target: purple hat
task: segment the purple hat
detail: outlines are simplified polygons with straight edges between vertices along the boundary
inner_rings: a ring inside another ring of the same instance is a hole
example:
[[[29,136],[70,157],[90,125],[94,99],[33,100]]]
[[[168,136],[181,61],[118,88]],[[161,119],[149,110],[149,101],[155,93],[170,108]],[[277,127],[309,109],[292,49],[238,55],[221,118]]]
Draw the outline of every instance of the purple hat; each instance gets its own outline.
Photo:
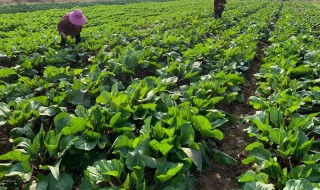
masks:
[[[81,10],[77,9],[75,10],[71,12],[70,11],[69,18],[70,22],[75,25],[80,26],[84,25],[86,22],[86,18],[83,14]]]

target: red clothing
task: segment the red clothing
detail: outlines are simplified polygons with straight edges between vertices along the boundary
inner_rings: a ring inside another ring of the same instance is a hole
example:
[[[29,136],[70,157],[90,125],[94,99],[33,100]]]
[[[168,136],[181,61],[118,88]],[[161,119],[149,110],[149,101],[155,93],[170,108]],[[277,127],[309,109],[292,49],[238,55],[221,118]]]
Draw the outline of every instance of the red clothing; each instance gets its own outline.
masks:
[[[82,30],[82,26],[77,26],[71,23],[69,19],[69,13],[66,13],[62,18],[60,22],[58,23],[57,28],[58,26],[58,30],[61,34],[62,31],[65,35],[75,36],[79,35]]]
[[[217,11],[223,11],[224,9],[224,4],[226,4],[226,0],[214,0],[214,10]]]

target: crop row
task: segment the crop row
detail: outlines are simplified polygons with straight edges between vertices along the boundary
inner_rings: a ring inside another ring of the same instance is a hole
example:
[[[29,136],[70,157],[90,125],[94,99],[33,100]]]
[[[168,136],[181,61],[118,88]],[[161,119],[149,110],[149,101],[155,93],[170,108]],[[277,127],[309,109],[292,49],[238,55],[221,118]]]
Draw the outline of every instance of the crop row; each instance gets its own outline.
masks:
[[[308,190],[320,188],[320,151],[319,147],[320,143],[319,135],[320,125],[319,115],[320,107],[320,91],[319,80],[320,72],[319,41],[317,23],[319,16],[314,13],[315,8],[312,4],[291,2],[284,2],[282,10],[271,34],[269,40],[270,44],[265,50],[265,57],[259,73],[255,75],[257,76],[259,86],[257,90],[256,95],[250,98],[250,103],[257,111],[255,115],[246,117],[254,125],[247,129],[248,134],[257,140],[253,143],[249,144],[246,149],[249,153],[249,157],[242,162],[246,164],[253,163],[253,169],[248,171],[239,178],[239,182],[245,182],[244,189],[301,189]]]

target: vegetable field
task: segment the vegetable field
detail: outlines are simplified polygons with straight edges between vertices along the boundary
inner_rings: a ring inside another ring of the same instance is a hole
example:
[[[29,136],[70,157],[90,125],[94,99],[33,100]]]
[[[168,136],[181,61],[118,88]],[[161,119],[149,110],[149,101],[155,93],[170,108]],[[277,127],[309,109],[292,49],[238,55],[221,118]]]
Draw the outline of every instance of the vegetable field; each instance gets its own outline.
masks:
[[[309,2],[266,0],[228,0],[222,19],[213,19],[213,0],[185,0],[141,2],[121,0],[121,4],[101,5],[94,3],[77,7],[57,8],[55,4],[41,5],[30,10],[12,7],[0,15],[0,190],[13,189],[61,190],[74,189],[145,189],[149,190],[194,189],[294,190],[316,190],[320,188],[320,5]],[[81,33],[82,43],[75,45],[75,40],[69,37],[66,49],[61,49],[59,45],[60,38],[56,26],[63,14],[80,7],[88,20]]]

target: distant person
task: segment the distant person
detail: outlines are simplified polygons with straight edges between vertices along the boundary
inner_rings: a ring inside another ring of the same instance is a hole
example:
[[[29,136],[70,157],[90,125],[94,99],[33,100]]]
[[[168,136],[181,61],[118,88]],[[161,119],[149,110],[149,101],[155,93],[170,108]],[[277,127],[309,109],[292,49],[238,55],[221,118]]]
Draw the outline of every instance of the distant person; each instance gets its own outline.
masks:
[[[217,18],[221,18],[222,16],[222,14],[224,10],[224,5],[226,4],[226,0],[214,0],[214,17]]]
[[[60,45],[64,49],[67,41],[67,36],[70,36],[75,37],[76,41],[76,45],[77,44],[81,42],[81,38],[80,34],[82,30],[82,26],[86,23],[86,18],[82,12],[81,10],[77,9],[73,11],[65,14],[60,21],[57,26],[59,32],[61,36],[61,40]]]

